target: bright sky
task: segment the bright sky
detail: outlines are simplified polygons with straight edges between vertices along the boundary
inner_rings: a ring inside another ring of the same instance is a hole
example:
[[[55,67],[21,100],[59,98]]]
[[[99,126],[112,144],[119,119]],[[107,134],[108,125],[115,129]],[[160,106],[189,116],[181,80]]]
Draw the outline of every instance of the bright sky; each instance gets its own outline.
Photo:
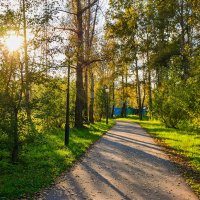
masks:
[[[99,26],[103,26],[105,23],[106,12],[109,6],[108,3],[109,5],[109,0],[101,0],[100,2],[100,6],[101,8],[99,12],[100,16],[99,22],[100,20],[99,25]]]
[[[103,29],[105,22],[105,20],[106,12],[108,8],[108,4],[109,0],[100,0],[99,4],[100,8],[100,9],[98,12],[98,19],[97,31],[100,37],[101,36],[103,35]],[[4,38],[4,44],[5,42],[7,47],[10,51],[14,51],[20,47],[23,42],[20,37],[16,37],[13,33],[12,36],[7,36],[9,37]],[[0,5],[1,3],[0,10],[0,14],[4,12],[7,9],[5,8],[10,8],[16,11],[17,10],[19,10],[20,4],[20,0],[0,0]],[[58,23],[58,22],[64,14],[64,18],[66,15],[65,13],[60,14],[62,15],[54,16],[53,22],[51,22],[51,26],[56,26],[55,22],[56,23]],[[44,1],[41,2],[43,2],[40,7],[42,9],[38,9],[33,13],[35,14],[43,12],[44,7]],[[65,56],[61,54],[58,55],[60,56],[53,56],[55,57],[54,60],[63,60]],[[27,36],[29,40],[33,38],[33,34],[31,38],[30,36],[31,36],[30,32],[32,31],[28,29],[27,32]],[[64,10],[65,2],[66,1],[62,1],[59,3],[61,8]],[[36,5],[40,2],[39,0],[35,0],[34,3]],[[48,0],[49,4],[51,2],[54,2],[54,0]],[[50,44],[54,46],[58,45],[58,43],[54,44]],[[32,15],[32,13],[28,13],[26,14]],[[50,28],[49,31],[50,32],[51,32]],[[38,8],[37,6],[34,7]],[[23,32],[20,33],[23,34]],[[58,32],[60,31],[55,31]],[[0,39],[1,41],[1,37]]]
[[[5,40],[5,44],[8,49],[8,50],[12,52],[17,50],[23,46],[23,38],[14,34],[15,33],[9,33],[11,34],[7,36]]]

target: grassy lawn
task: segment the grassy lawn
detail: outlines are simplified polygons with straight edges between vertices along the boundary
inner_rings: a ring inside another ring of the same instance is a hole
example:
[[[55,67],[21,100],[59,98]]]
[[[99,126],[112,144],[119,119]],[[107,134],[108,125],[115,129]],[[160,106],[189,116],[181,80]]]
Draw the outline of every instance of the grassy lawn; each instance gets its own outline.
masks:
[[[108,126],[104,121],[89,125],[86,129],[78,130],[74,128],[71,132],[70,141],[69,147],[65,147],[63,142],[64,140],[64,130],[59,129],[55,129],[50,131],[46,133],[39,134],[35,137],[34,141],[24,146],[20,151],[20,160],[19,164],[13,165],[10,162],[9,156],[9,152],[4,149],[4,150],[0,152],[0,199],[9,199],[18,198],[24,195],[28,195],[31,196],[42,188],[46,187],[52,183],[63,171],[71,167],[76,160],[82,155],[83,155],[90,146],[93,143],[101,137],[107,130],[111,128],[115,121],[110,121]]]
[[[158,121],[149,121],[147,120],[139,121],[137,116],[132,116],[134,117],[128,118],[128,119],[134,122],[138,123],[145,129],[156,139],[158,143],[164,147],[165,147],[165,150],[173,161],[176,163],[183,173],[188,183],[199,196],[200,198],[200,133],[195,131],[167,128]]]

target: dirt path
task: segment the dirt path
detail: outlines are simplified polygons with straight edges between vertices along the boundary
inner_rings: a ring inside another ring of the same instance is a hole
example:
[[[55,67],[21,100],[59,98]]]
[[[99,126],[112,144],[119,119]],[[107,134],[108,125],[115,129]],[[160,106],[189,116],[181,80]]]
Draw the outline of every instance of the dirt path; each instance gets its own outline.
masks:
[[[59,179],[56,184],[42,193],[40,199],[38,196],[37,199],[57,200],[85,200],[83,199],[92,200],[143,200],[198,200],[198,198],[193,194],[188,186],[187,186],[175,167],[169,160],[167,156],[163,153],[161,149],[153,140],[146,131],[142,129],[139,125],[128,122],[118,121],[116,125],[98,142],[94,146],[87,154],[83,160],[79,163],[69,172]]]

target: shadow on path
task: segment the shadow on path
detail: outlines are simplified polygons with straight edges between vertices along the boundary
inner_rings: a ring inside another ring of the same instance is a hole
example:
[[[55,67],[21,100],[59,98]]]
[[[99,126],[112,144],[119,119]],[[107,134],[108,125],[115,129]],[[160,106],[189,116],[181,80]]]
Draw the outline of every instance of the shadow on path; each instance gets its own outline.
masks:
[[[86,155],[83,160],[76,165],[70,172],[66,172],[58,181],[56,184],[41,194],[41,199],[56,200],[81,200],[85,199],[92,200],[105,200],[103,199],[116,200],[144,200],[160,200],[198,200],[198,198],[193,194],[177,171],[176,167],[169,160],[167,156],[162,152],[160,147],[154,143],[153,139],[138,125],[133,123],[121,121],[117,121],[117,124],[98,142],[92,148]]]

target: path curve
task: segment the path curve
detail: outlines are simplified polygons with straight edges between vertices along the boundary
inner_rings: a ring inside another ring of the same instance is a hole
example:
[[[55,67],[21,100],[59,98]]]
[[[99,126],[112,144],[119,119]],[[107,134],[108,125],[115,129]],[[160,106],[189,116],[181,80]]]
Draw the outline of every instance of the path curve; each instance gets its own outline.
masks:
[[[70,171],[65,173],[52,187],[45,190],[41,194],[37,199],[54,200],[107,200],[190,200],[199,200],[186,184],[184,180],[178,172],[175,166],[170,162],[168,157],[154,141],[148,133],[137,124],[126,121],[117,121],[116,125],[109,131],[91,148],[83,159],[74,167]]]

